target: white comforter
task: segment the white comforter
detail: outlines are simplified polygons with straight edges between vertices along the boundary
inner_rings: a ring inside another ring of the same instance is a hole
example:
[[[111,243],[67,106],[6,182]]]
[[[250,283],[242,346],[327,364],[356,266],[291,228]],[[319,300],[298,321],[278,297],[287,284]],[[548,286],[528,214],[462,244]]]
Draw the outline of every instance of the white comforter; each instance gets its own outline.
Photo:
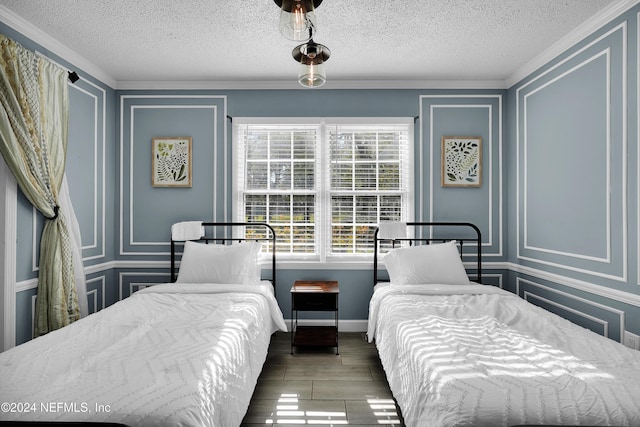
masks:
[[[248,406],[252,393],[266,357],[271,334],[279,329],[287,329],[269,284],[237,285],[181,284],[156,285],[137,292],[130,297],[82,320],[0,354],[0,420],[103,421],[122,423],[128,425],[239,426]]]
[[[493,426],[525,424],[640,426],[640,352],[632,350],[550,313],[496,287],[479,285],[458,286],[438,285],[396,285],[377,288],[370,302],[368,337],[375,340],[392,392],[400,405],[407,427],[468,426]]]

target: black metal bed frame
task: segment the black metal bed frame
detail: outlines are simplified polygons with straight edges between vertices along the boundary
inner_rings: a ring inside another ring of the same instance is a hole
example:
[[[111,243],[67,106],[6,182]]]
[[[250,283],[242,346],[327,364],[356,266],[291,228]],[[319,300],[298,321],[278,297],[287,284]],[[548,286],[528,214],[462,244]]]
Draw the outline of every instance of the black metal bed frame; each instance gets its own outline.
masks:
[[[231,244],[235,242],[251,241],[264,242],[271,242],[271,267],[272,271],[270,280],[273,286],[275,295],[276,285],[276,234],[274,229],[268,223],[250,222],[202,222],[203,227],[212,227],[214,234],[213,236],[204,236],[199,239],[195,239],[191,241],[218,244]],[[262,238],[246,237],[235,237],[215,236],[215,231],[226,227],[230,228],[235,227],[248,227],[263,227],[267,231],[266,236]],[[176,241],[171,238],[171,282],[175,282],[177,278],[176,269],[176,242],[183,242],[182,240]]]
[[[465,244],[475,243],[476,249],[475,253],[476,261],[476,281],[482,284],[482,256],[481,247],[482,243],[480,230],[475,224],[464,222],[407,222],[406,225],[416,227],[416,235],[419,227],[423,227],[428,231],[430,236],[437,227],[457,227],[457,229],[464,228],[471,229],[475,233],[475,237],[464,237],[464,238],[448,236],[426,237],[414,237],[387,239],[382,239],[378,237],[379,230],[377,227],[374,233],[374,247],[373,286],[381,281],[389,281],[387,280],[381,280],[378,276],[378,255],[380,242],[391,242],[393,247],[402,242],[407,242],[411,245],[418,243],[424,244],[439,243],[443,243],[454,239],[459,245],[461,256],[465,255],[464,250]]]

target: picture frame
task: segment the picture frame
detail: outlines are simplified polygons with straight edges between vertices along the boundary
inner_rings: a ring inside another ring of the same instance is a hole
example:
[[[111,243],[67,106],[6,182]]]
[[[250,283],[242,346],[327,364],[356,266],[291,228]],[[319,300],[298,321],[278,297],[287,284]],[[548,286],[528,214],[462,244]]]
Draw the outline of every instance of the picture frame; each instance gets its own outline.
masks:
[[[192,187],[192,137],[152,137],[152,187]]]
[[[480,187],[482,184],[482,138],[479,136],[442,136],[441,141],[441,187]]]

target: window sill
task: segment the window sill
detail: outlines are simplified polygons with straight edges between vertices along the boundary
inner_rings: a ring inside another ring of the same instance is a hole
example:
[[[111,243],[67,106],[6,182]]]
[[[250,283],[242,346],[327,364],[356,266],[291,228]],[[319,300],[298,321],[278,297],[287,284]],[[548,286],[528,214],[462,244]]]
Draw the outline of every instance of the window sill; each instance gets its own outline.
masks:
[[[306,260],[297,261],[293,260],[285,260],[277,259],[277,269],[286,270],[372,270],[373,266],[373,260],[364,260],[358,261],[354,260],[342,261],[326,261],[326,262]],[[261,263],[262,269],[270,268],[270,263]]]

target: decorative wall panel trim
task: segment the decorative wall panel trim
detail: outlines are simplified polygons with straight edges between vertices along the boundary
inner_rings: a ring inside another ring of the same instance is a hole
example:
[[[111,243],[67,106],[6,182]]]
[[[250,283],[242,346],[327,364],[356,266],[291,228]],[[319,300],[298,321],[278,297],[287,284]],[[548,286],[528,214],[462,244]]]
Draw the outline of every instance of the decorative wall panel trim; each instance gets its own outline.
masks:
[[[39,214],[35,207],[32,207],[32,246],[31,244],[32,250],[31,262],[32,264],[32,271],[35,272],[39,271],[38,262],[38,255],[39,243],[37,237],[39,235],[38,230],[39,230],[38,225],[38,220]]]
[[[511,271],[528,275],[583,291],[637,307],[640,307],[640,295],[630,293],[604,286],[597,285],[592,283],[538,269],[513,263],[508,263]]]
[[[483,273],[482,277],[484,278],[493,277],[498,279],[498,287],[502,289],[504,289],[503,276],[503,274],[502,274]],[[483,263],[483,271],[484,271],[486,267],[486,263]]]
[[[611,313],[619,319],[618,324],[621,340],[625,329],[625,312],[620,310],[567,293],[523,278],[517,278],[516,283],[517,294],[520,295],[520,288],[522,283],[527,284],[536,288],[542,289],[548,292],[565,297],[580,303],[602,310],[606,311]],[[556,302],[530,291],[524,291],[523,299],[534,298],[582,317],[588,320],[593,321],[603,326],[603,335],[609,338],[609,322],[606,320],[569,306]]]
[[[557,303],[549,299],[540,296],[535,294],[528,291],[523,292],[523,299],[535,305],[539,305],[532,301],[537,300],[565,311],[570,312],[584,318],[592,321],[598,324],[602,327],[602,335],[609,338],[609,323],[603,320],[574,309],[565,305]]]
[[[89,265],[90,266],[85,266],[84,271],[86,275],[88,275],[110,270],[114,268],[116,268],[116,261],[109,261],[104,263]]]
[[[93,297],[94,303],[95,312],[102,310],[106,307],[106,277],[104,276],[94,278],[86,280],[87,286],[87,297]],[[89,290],[90,285],[92,285],[96,282],[100,284],[93,289]],[[98,287],[101,292],[100,304],[98,304],[98,297],[99,299],[98,291]]]
[[[527,170],[528,165],[526,156],[528,143],[528,138],[524,134],[523,143],[524,158],[523,177],[524,192],[523,201],[524,205],[523,214],[524,218],[523,233],[523,245],[524,249],[577,258],[599,262],[607,263],[611,263],[611,246],[612,242],[611,235],[611,202],[608,191],[602,201],[606,208],[606,238],[604,242],[606,257],[598,257],[534,246],[529,244],[528,221],[528,204],[527,191],[528,187]],[[572,68],[524,95],[523,113],[524,127],[526,130],[528,117],[527,112],[528,98],[537,93],[545,89],[553,90],[551,86],[571,74],[602,56],[606,56],[607,69],[610,70],[610,48],[605,50],[591,57]],[[606,146],[607,158],[605,159],[606,175],[607,179],[606,188],[611,188],[611,174],[612,170],[611,159],[611,106],[611,96],[610,92],[611,82],[611,77],[608,71],[606,85],[607,89],[607,98],[606,103],[607,117]],[[522,259],[533,259],[524,256],[519,253]],[[622,212],[626,212],[625,208]]]
[[[95,307],[99,306],[98,305],[98,294],[97,289],[93,289],[88,291],[87,292],[87,298],[88,302],[93,302],[93,306],[94,310],[90,313],[92,314],[96,312]]]
[[[136,110],[141,109],[208,109],[212,110],[212,120],[215,128],[217,112],[217,105],[146,105],[144,106],[132,106],[130,114],[131,126],[129,138],[130,149],[129,147],[130,162],[128,171],[129,177],[129,228],[128,232],[129,236],[128,244],[132,247],[139,246],[153,246],[168,247],[169,244],[165,241],[160,242],[156,241],[135,241],[134,238],[134,204],[135,200],[134,187],[134,168],[133,164],[134,154],[134,117]],[[217,135],[214,134],[214,158],[213,162],[215,165],[215,155],[218,144]],[[143,253],[147,255],[156,255],[160,253],[150,252],[152,253]],[[215,173],[214,178],[213,188],[215,188]],[[214,207],[216,195],[214,191]],[[140,251],[135,254],[143,254]],[[162,254],[167,256],[168,252]]]
[[[640,169],[640,74],[640,13],[638,13],[636,17],[636,68],[635,73],[636,95],[636,148],[636,167]],[[637,269],[636,276],[636,285],[640,285],[640,256],[640,171],[636,170],[636,228],[637,232],[636,241],[636,253],[637,257],[636,262]]]
[[[15,244],[9,246],[5,243],[0,249],[0,253],[3,258],[0,262],[2,273],[0,277],[3,284],[0,297],[1,304],[0,313],[3,317],[2,321],[3,329],[0,333],[1,340],[0,349],[6,350],[15,346],[16,338],[16,260],[17,256]],[[16,224],[17,220],[17,183],[2,158],[0,160],[0,181],[4,184],[0,191],[0,210],[2,214],[0,220],[0,238],[4,242],[17,242],[17,236]]]
[[[38,282],[38,278],[33,278],[27,280],[21,281],[16,283],[15,289],[16,293],[28,290],[37,288]]]
[[[34,336],[34,332],[35,328],[34,327],[35,323],[35,319],[36,303],[37,295],[33,295],[31,298],[31,317],[30,315],[31,321],[30,329],[31,333],[31,337],[33,340]]]
[[[140,289],[162,283],[167,283],[170,279],[170,273],[142,272],[120,272],[118,278],[118,288],[119,292],[118,297],[119,301],[129,296],[134,292]],[[124,279],[128,277],[138,277],[147,279],[150,277],[158,277],[159,281],[154,281],[126,282]],[[129,294],[125,294],[124,289],[126,283]]]
[[[417,195],[418,214],[419,218],[425,218],[424,210],[425,194],[429,196],[429,210],[428,217],[430,221],[434,221],[434,188],[436,184],[433,177],[434,169],[435,150],[440,146],[440,138],[433,134],[434,111],[439,108],[476,108],[488,110],[489,120],[488,126],[489,132],[489,140],[484,142],[488,147],[489,155],[483,158],[485,172],[489,178],[482,181],[489,186],[488,197],[489,216],[488,227],[488,233],[483,233],[483,241],[482,246],[494,249],[493,253],[483,249],[483,257],[500,257],[504,255],[503,243],[504,239],[503,234],[504,227],[503,212],[504,201],[503,174],[503,108],[502,95],[494,94],[460,94],[458,95],[421,95],[419,108],[420,126],[419,144],[417,157],[420,161],[417,172],[418,180],[415,191]],[[425,106],[424,99],[435,100],[441,99],[452,100],[460,99],[457,104],[430,104],[428,114],[424,112]],[[494,104],[465,103],[464,101],[469,99],[478,100],[496,100],[498,111],[494,111]],[[429,164],[425,165],[423,148],[428,140]],[[429,124],[430,135],[424,135],[424,123],[425,117]],[[494,230],[498,235],[497,242],[493,242]],[[497,150],[497,165],[494,161],[495,150]],[[497,120],[497,128],[493,126],[494,116]],[[493,178],[495,172],[498,176],[497,183]],[[497,207],[494,207],[494,200],[497,200]],[[428,185],[424,184],[428,179]]]
[[[628,186],[627,167],[627,114],[628,110],[627,93],[627,25],[626,20],[585,45],[534,77],[516,89],[516,199],[516,258],[521,260],[621,282],[627,282],[628,276],[628,226],[627,199],[626,195]],[[527,136],[525,132],[527,128],[527,101],[529,96],[570,75],[598,58],[606,58],[606,98],[606,129],[607,135],[606,148],[607,152],[606,165],[607,182],[606,206],[606,230],[606,256],[572,252],[555,248],[535,246],[528,242],[527,193]],[[612,43],[588,56],[588,50],[614,36],[620,38],[622,44],[616,52],[620,59],[614,64],[619,67],[621,75],[612,75]],[[611,104],[618,102],[615,106],[619,111],[615,118],[621,122],[620,137],[613,140],[612,123],[614,119]],[[617,187],[612,187],[620,194],[619,201],[611,200],[612,177],[616,177],[621,184]],[[620,163],[613,164],[612,152],[615,148],[620,154]],[[620,224],[621,228],[614,238],[610,233],[613,224]],[[613,206],[620,209],[620,217],[613,217],[611,203],[620,203]],[[620,100],[611,98],[613,87],[619,92]],[[576,65],[571,66],[570,61],[580,61],[579,54],[586,57]],[[620,255],[613,259],[612,252],[613,248],[620,251]],[[610,265],[611,271],[602,271],[605,264]],[[620,264],[619,268],[614,265],[614,260]],[[535,89],[534,83],[541,85]],[[561,67],[567,67],[564,72]],[[567,263],[573,259],[573,263]]]
[[[93,240],[91,244],[83,245],[83,261],[91,260],[105,257],[106,252],[105,248],[106,224],[106,166],[106,91],[102,88],[85,79],[81,79],[82,85],[87,84],[97,91],[99,95],[93,94],[82,88],[79,82],[68,86],[92,98],[94,102],[94,157],[93,161],[94,179],[94,194],[93,207],[94,211],[93,232]],[[92,249],[96,249],[92,253],[86,254],[86,252]],[[83,235],[83,243],[89,240]]]
[[[135,201],[133,184],[134,140],[135,119],[134,114],[136,110],[151,109],[210,109],[212,113],[213,139],[213,154],[212,165],[218,165],[218,153],[222,148],[223,162],[223,170],[219,171],[214,168],[212,189],[217,189],[219,185],[217,181],[222,180],[222,196],[218,191],[212,190],[213,204],[213,218],[203,220],[226,220],[226,214],[229,203],[228,197],[227,172],[227,97],[223,95],[121,95],[120,100],[120,167],[121,175],[119,193],[120,202],[119,241],[119,255],[168,256],[169,243],[165,241],[137,241],[134,237],[134,205]],[[138,100],[169,100],[168,104],[148,104],[143,102],[134,103]],[[216,218],[216,208],[221,201],[225,218]],[[164,251],[138,250],[133,249],[144,246],[148,248],[156,247],[165,249]],[[222,126],[223,138],[218,138],[219,126]],[[125,129],[125,123],[128,119],[130,129]],[[125,161],[125,152],[130,157]],[[217,120],[220,115],[224,120]]]
[[[99,264],[84,267],[84,271],[85,275],[88,275],[110,270],[114,268],[117,268],[119,264],[115,261]],[[17,281],[15,288],[15,292],[20,292],[28,290],[37,288],[38,282],[38,278],[33,278],[18,282]],[[163,266],[166,264],[166,268],[169,268],[169,262],[164,263],[159,264]],[[149,266],[143,263],[139,263],[143,265],[142,268],[146,268]],[[137,264],[136,267],[141,268]]]
[[[489,116],[489,142],[488,146],[489,154],[488,159],[483,157],[483,163],[489,163],[485,166],[489,177],[493,177],[493,128],[491,127],[493,115],[492,105],[478,104],[433,104],[430,106],[429,117],[430,124],[434,122],[434,113],[436,109],[487,109]],[[433,179],[433,172],[440,169],[435,167],[434,160],[437,156],[436,151],[440,145],[440,139],[433,134],[433,126],[430,126],[431,132],[429,139],[430,161],[429,168],[431,172],[430,186],[429,190],[430,198],[429,207],[430,205],[429,220],[434,222],[434,214],[433,210],[434,206],[434,187],[437,181]],[[489,210],[488,214],[489,220],[489,230],[487,240],[481,244],[485,247],[493,247],[493,229],[494,215],[493,202],[494,184],[492,179],[486,179],[484,185],[489,185]],[[502,200],[502,196],[501,185],[502,179],[500,179],[499,188],[499,203],[500,207],[499,212],[501,212]],[[483,253],[484,256],[493,255],[502,256],[502,244],[499,248],[499,253],[495,254]],[[502,218],[500,218],[500,227],[499,234],[502,235]]]

